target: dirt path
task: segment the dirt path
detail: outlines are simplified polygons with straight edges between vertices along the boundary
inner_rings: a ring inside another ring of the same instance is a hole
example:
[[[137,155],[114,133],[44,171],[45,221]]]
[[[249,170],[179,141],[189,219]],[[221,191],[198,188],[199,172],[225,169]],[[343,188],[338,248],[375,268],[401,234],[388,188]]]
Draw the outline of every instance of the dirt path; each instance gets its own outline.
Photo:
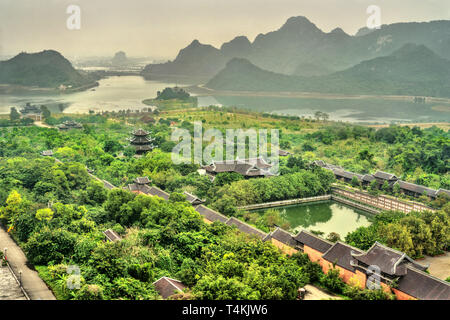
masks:
[[[41,121],[35,121],[34,124],[39,127],[48,128],[53,128],[55,127],[46,124]]]
[[[434,257],[430,257],[428,256],[423,259],[421,259],[417,260],[418,263],[426,265],[430,265],[429,269],[427,270],[431,273],[430,274],[440,279],[444,280],[449,277],[450,277],[450,252],[447,252],[446,254]]]
[[[304,300],[328,300],[332,299],[337,300],[341,300],[341,298],[337,296],[331,295],[316,287],[311,285],[306,285],[305,288],[307,292],[305,296]]]
[[[36,271],[30,269],[26,264],[27,260],[23,252],[11,238],[9,234],[0,226],[0,247],[3,252],[6,247],[7,249],[6,254],[8,262],[16,275],[18,275],[20,270],[22,273],[22,285],[29,296],[31,300],[55,300],[53,293],[48,288],[42,279],[41,279]]]

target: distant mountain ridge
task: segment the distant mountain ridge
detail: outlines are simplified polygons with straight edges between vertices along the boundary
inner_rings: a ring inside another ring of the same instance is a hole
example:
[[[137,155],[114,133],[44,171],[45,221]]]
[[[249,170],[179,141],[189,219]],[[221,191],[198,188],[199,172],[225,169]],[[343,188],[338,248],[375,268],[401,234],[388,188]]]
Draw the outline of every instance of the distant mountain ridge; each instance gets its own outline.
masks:
[[[46,50],[36,53],[21,53],[10,59],[5,61],[0,61],[0,83],[25,86],[35,86],[43,88],[56,88],[61,85],[76,87],[86,86],[90,84],[94,84],[95,80],[81,73],[74,69],[71,63],[58,52],[53,50]]]
[[[245,36],[240,36],[224,44],[218,49],[209,45],[201,44],[196,40],[187,47],[181,50],[175,60],[162,64],[148,65],[141,74],[148,78],[160,75],[201,76],[205,78],[214,76],[232,58],[246,58],[253,64],[262,69],[288,75],[296,75],[305,76],[329,74],[349,68],[363,61],[382,56],[387,56],[408,43],[423,44],[444,58],[450,59],[450,20],[426,22],[397,23],[383,26],[379,29],[373,30],[362,28],[353,36],[346,33],[341,29],[337,28],[328,33],[322,31],[305,17],[290,17],[283,26],[277,30],[264,34],[259,34],[252,43]]]
[[[286,91],[358,94],[405,95],[416,95],[446,97],[450,97],[450,60],[442,58],[425,46],[412,44],[406,44],[389,55],[364,61],[348,69],[328,75],[310,77],[286,75],[264,70],[254,65],[250,61],[240,58],[235,58],[229,61],[224,69],[223,69],[204,86],[217,90],[242,91]]]
[[[226,59],[219,49],[214,48],[213,46],[201,44],[198,40],[193,40],[190,45],[180,51],[175,60],[160,64],[151,64],[146,66],[142,72],[142,75],[147,79],[151,79],[150,74],[166,76],[181,76],[186,75],[198,77],[211,77],[219,70],[224,67],[226,63]]]

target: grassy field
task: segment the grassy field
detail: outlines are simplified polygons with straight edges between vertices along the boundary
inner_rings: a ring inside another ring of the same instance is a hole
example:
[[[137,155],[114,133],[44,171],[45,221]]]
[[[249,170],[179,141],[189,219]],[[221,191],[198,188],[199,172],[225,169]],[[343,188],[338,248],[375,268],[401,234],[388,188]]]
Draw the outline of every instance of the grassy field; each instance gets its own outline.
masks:
[[[186,112],[188,110],[176,110],[164,111],[161,116],[171,117],[191,122],[198,121],[203,121],[203,128],[221,128],[225,129],[234,128],[239,128],[246,129],[253,128],[276,129],[281,129],[286,133],[309,133],[317,130],[325,124],[314,120],[303,120],[283,118],[269,116],[265,116],[261,113],[241,111],[236,112],[208,110],[207,108],[197,108]]]

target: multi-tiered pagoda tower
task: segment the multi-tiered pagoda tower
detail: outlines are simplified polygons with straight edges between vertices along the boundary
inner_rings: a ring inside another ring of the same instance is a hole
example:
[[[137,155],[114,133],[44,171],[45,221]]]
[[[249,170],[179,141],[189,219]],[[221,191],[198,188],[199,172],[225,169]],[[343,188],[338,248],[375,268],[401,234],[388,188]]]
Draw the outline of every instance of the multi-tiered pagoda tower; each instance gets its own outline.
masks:
[[[136,150],[136,154],[141,155],[152,150],[154,148],[153,141],[156,139],[149,137],[149,132],[146,131],[142,129],[138,129],[138,130],[133,132],[132,135],[134,136],[130,139],[130,143]]]

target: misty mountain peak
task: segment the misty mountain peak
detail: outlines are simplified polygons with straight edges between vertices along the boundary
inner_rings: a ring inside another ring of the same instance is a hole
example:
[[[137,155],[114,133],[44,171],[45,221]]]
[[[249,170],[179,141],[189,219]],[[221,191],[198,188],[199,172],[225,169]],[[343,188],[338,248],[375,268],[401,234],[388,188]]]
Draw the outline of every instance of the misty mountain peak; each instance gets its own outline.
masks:
[[[364,36],[371,33],[375,30],[377,29],[370,29],[366,27],[363,27],[359,29],[355,35],[355,37],[356,37]]]
[[[193,40],[189,46],[190,47],[194,47],[199,46],[202,44],[198,41],[200,40],[194,39],[196,40]]]
[[[284,25],[282,26],[280,30],[296,31],[300,31],[301,30],[303,32],[308,29],[313,30],[318,30],[318,29],[315,24],[314,24],[304,16],[295,16],[297,17],[292,17],[288,19]]]
[[[348,34],[341,28],[339,27],[334,29],[329,33],[331,34],[340,35],[344,35],[348,36]]]
[[[236,37],[232,40],[223,44],[220,49],[225,56],[230,57],[246,57],[250,53],[251,47],[251,43],[246,36],[239,36],[237,37]]]

